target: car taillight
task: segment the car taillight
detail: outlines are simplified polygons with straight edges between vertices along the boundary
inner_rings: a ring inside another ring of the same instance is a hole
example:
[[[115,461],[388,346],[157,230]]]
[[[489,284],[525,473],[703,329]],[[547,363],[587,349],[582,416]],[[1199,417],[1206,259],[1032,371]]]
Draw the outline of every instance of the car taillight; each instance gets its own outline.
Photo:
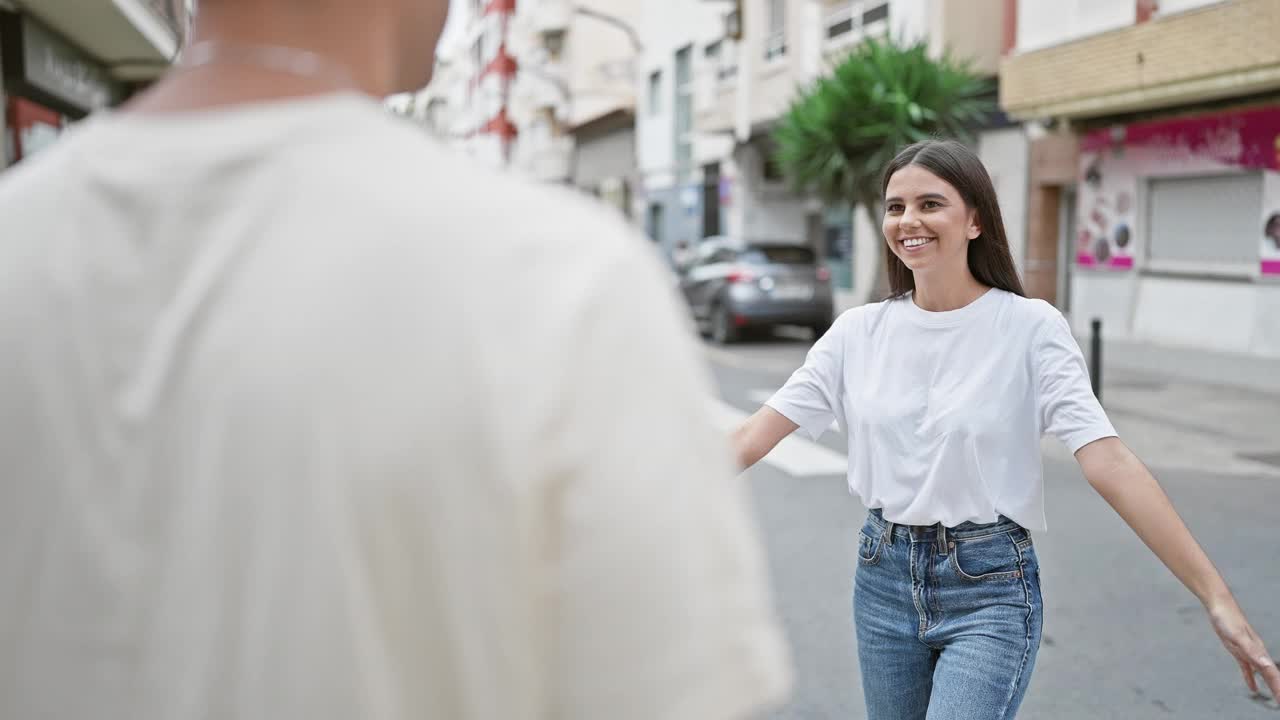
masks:
[[[830,280],[831,274],[829,269],[825,267],[819,267],[816,272],[816,276],[819,281],[826,281]]]
[[[726,280],[730,283],[750,282],[755,280],[755,274],[749,270],[739,268],[729,271],[726,276]]]

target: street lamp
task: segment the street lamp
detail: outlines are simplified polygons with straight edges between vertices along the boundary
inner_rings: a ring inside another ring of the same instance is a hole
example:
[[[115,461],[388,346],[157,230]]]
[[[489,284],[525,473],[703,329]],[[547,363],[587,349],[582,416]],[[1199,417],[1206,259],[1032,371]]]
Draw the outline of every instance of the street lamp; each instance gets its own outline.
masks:
[[[618,17],[589,8],[576,5],[573,10],[574,14],[594,19],[611,25],[627,34],[633,50],[636,55],[642,54],[644,50],[644,45],[636,29],[630,24]]]

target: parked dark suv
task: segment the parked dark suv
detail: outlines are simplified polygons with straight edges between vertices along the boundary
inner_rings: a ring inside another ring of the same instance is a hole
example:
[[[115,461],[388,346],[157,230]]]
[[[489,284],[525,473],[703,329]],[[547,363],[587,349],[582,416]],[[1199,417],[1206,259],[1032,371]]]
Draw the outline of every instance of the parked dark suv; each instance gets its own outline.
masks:
[[[829,271],[818,264],[811,248],[794,244],[759,242],[739,242],[717,238],[706,240],[699,244],[690,263],[679,270],[681,289],[700,328],[711,335],[717,343],[727,343],[736,340],[744,329],[788,324],[811,327],[818,337],[830,326],[833,318],[833,300]]]

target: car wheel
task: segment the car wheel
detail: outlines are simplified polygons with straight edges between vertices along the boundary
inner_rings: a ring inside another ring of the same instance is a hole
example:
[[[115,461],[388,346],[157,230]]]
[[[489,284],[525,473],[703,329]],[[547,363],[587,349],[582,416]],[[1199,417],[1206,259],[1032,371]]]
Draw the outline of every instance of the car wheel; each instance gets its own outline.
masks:
[[[691,320],[698,336],[704,338],[708,337],[710,334],[710,323],[707,318],[699,317],[695,312],[691,314]]]
[[[716,305],[711,312],[711,333],[713,341],[722,345],[734,342],[738,336],[738,331],[734,324],[729,310],[722,305]]]

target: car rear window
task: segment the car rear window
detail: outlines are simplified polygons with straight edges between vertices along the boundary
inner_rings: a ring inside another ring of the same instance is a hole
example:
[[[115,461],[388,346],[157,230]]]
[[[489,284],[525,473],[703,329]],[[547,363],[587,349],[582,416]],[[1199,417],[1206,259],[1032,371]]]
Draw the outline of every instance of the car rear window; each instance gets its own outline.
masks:
[[[815,258],[813,251],[807,247],[795,246],[758,246],[746,248],[740,256],[740,260],[747,263],[760,264],[814,264]]]

